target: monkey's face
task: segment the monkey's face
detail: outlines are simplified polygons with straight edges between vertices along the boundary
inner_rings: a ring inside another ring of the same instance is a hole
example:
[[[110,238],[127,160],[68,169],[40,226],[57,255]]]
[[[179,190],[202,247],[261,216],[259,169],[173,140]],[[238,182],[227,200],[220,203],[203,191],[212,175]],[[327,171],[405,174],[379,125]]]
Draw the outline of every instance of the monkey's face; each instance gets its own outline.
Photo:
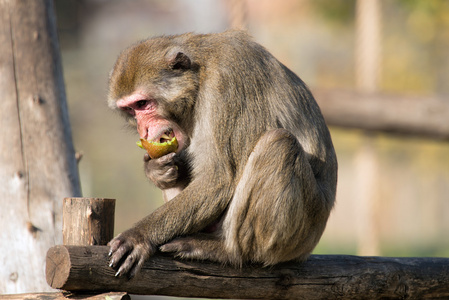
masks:
[[[178,48],[147,41],[141,43],[126,50],[121,54],[116,63],[110,77],[109,103],[112,108],[117,109],[137,128],[140,138],[151,141],[163,142],[175,136],[179,143],[178,152],[189,144],[189,136],[193,127],[192,121],[198,83],[198,69],[187,55]]]
[[[141,139],[162,143],[170,140],[174,137],[176,137],[178,141],[180,150],[182,149],[186,141],[186,135],[177,123],[164,117],[164,113],[160,111],[160,106],[158,101],[154,99],[148,94],[138,90],[128,96],[119,99],[116,103],[117,107],[135,120],[138,132]]]

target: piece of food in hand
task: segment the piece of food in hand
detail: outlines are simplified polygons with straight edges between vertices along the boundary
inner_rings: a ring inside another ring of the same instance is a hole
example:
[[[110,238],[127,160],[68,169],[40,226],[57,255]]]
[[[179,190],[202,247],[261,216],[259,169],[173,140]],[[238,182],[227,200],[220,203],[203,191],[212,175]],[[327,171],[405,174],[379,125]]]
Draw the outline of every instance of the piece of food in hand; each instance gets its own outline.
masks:
[[[178,148],[178,142],[175,136],[171,138],[164,134],[160,141],[149,141],[141,138],[137,144],[140,148],[145,149],[151,158],[153,159],[161,157],[172,152],[176,152]]]

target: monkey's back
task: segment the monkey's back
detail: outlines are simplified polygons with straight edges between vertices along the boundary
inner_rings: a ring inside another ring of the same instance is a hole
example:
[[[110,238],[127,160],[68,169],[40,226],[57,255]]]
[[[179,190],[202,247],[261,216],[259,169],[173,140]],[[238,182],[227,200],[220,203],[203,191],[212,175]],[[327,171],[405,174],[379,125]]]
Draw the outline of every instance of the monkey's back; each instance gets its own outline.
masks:
[[[313,96],[303,81],[294,73],[281,63],[262,46],[254,41],[245,32],[232,30],[220,34],[200,35],[186,35],[191,41],[186,45],[193,45],[197,56],[209,57],[202,69],[200,78],[204,81],[200,86],[206,87],[204,91],[200,91],[198,101],[208,103],[205,108],[197,110],[199,119],[209,115],[214,118],[216,126],[212,131],[217,135],[216,140],[218,156],[225,155],[231,158],[231,164],[237,173],[241,167],[245,165],[246,160],[260,136],[267,130],[275,128],[283,128],[289,131],[297,138],[307,155],[316,179],[326,196],[331,207],[335,197],[337,176],[337,160],[330,134],[320,110]],[[238,155],[243,151],[245,155]]]

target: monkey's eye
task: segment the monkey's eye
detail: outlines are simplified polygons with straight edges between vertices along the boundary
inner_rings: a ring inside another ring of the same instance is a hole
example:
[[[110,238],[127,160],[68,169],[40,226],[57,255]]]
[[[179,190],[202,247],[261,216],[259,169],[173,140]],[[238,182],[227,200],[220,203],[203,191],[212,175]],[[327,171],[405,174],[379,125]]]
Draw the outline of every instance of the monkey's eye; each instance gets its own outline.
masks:
[[[122,101],[118,106],[121,111],[122,111],[131,115],[131,116],[135,116],[138,111],[144,111],[148,112],[154,110],[156,105],[155,101],[151,100],[141,99],[143,100],[132,101],[132,100],[127,103],[125,102],[127,101]]]
[[[151,100],[139,100],[135,102],[129,106],[136,111],[139,110],[143,110],[148,111],[152,110],[156,107],[157,103],[155,101]]]
[[[136,104],[136,108],[141,109],[145,107],[146,105],[147,107],[148,101],[146,100],[140,100],[135,103]]]

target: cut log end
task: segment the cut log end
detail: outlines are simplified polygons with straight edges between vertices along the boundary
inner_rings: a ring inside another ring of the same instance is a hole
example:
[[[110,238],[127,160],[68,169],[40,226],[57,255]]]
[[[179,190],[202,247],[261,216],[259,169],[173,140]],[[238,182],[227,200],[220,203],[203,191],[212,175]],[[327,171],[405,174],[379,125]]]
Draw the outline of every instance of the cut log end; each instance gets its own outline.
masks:
[[[64,286],[67,281],[69,277],[71,266],[70,254],[66,247],[62,246],[56,246],[49,249],[47,253],[46,260],[46,278],[47,282],[51,287],[56,289],[60,289]]]

